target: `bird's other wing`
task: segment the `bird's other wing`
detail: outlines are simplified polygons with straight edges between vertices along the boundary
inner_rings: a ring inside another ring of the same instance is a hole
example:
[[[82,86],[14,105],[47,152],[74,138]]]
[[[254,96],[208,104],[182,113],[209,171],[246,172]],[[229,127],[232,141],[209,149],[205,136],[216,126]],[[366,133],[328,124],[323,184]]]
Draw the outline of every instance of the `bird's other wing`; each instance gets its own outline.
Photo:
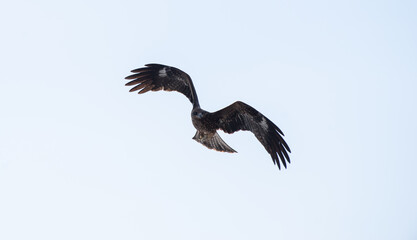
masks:
[[[150,91],[157,91],[161,90],[168,91],[175,91],[179,92],[183,94],[194,104],[197,99],[192,81],[189,75],[181,70],[174,67],[158,64],[146,64],[145,67],[135,69],[130,72],[135,73],[124,78],[131,81],[124,85],[129,86],[136,85],[129,91],[132,92],[139,90],[141,90],[137,93],[141,94]]]
[[[283,138],[284,134],[273,122],[252,107],[242,102],[238,101],[229,106],[212,113],[207,116],[217,129],[220,129],[227,133],[233,133],[240,130],[246,130],[251,131],[262,144],[271,156],[274,164],[277,164],[280,170],[280,159],[285,169],[287,166],[286,162],[290,163],[290,159],[288,154],[291,150]]]

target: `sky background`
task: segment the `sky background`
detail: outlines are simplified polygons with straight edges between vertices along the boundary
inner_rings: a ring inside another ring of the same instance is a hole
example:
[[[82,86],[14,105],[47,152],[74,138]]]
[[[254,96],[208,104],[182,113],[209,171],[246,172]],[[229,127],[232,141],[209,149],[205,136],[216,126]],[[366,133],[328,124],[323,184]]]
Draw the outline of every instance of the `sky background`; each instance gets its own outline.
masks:
[[[296,0],[274,1],[84,1],[37,1],[17,0],[0,2],[0,239],[211,239],[315,239],[319,240],[350,239],[417,239],[417,96],[417,1],[310,1]],[[289,168],[279,171],[263,147],[250,132],[239,132],[232,135],[220,133],[223,139],[239,153],[229,154],[209,150],[191,139],[196,134],[190,118],[191,105],[182,94],[153,91],[143,95],[128,92],[124,78],[130,70],[152,62],[175,66],[187,72],[193,79],[202,107],[209,111],[216,111],[238,100],[246,102],[264,114],[281,128],[292,151]]]

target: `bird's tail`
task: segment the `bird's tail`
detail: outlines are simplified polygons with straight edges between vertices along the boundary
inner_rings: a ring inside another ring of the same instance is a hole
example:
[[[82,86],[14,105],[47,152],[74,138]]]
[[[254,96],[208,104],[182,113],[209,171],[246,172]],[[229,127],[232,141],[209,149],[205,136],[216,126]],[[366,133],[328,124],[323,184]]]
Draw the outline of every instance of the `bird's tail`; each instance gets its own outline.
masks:
[[[212,149],[223,152],[235,153],[236,151],[226,144],[223,140],[218,134],[216,131],[214,134],[210,133],[206,133],[198,131],[197,131],[193,139],[207,147],[207,148]]]

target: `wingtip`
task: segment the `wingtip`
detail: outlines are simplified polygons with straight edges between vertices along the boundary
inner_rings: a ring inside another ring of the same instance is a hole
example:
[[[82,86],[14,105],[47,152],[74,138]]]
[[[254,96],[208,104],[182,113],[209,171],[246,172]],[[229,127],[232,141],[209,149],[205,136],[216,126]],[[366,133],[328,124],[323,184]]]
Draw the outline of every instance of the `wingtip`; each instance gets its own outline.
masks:
[[[281,164],[277,163],[278,169],[281,171],[282,170],[280,165]],[[287,167],[288,166],[284,165],[283,170],[284,168],[287,169]]]
[[[278,169],[281,170],[281,163],[283,166],[282,170],[283,168],[287,169],[287,161],[288,163],[288,164],[292,162],[290,160],[288,156],[288,158],[284,158],[283,154],[277,153],[277,155],[272,157],[272,162],[273,160],[274,165],[277,165]]]
[[[132,75],[127,76],[123,79],[128,80],[134,79],[137,77],[135,75],[137,74],[134,74]]]
[[[277,162],[276,164],[279,170],[281,170],[281,167],[279,163]]]
[[[136,73],[143,72],[151,71],[151,70],[146,64],[145,67],[142,67],[131,70],[132,73]]]

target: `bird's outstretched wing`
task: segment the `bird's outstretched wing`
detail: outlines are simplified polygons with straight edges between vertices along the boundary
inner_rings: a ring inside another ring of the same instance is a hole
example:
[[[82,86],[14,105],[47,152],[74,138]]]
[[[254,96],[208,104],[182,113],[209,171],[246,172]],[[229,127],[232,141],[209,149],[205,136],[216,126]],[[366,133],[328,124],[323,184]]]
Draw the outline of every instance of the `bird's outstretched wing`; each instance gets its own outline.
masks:
[[[185,95],[193,104],[198,101],[192,81],[189,75],[179,69],[172,67],[164,65],[158,64],[146,64],[145,67],[140,68],[130,71],[135,74],[126,77],[127,80],[133,80],[125,84],[126,86],[137,85],[131,89],[130,88],[130,92],[141,90],[137,93],[141,94],[150,91],[157,91],[161,90],[170,91],[176,91],[181,93]]]
[[[251,131],[262,144],[271,156],[274,164],[277,164],[280,170],[280,165],[279,158],[286,169],[286,161],[290,164],[290,159],[288,154],[291,150],[283,138],[284,134],[275,124],[251,106],[239,101],[237,101],[229,106],[218,111],[210,114],[206,117],[215,125],[217,129],[220,129],[227,133],[233,133],[240,130],[246,130]]]

